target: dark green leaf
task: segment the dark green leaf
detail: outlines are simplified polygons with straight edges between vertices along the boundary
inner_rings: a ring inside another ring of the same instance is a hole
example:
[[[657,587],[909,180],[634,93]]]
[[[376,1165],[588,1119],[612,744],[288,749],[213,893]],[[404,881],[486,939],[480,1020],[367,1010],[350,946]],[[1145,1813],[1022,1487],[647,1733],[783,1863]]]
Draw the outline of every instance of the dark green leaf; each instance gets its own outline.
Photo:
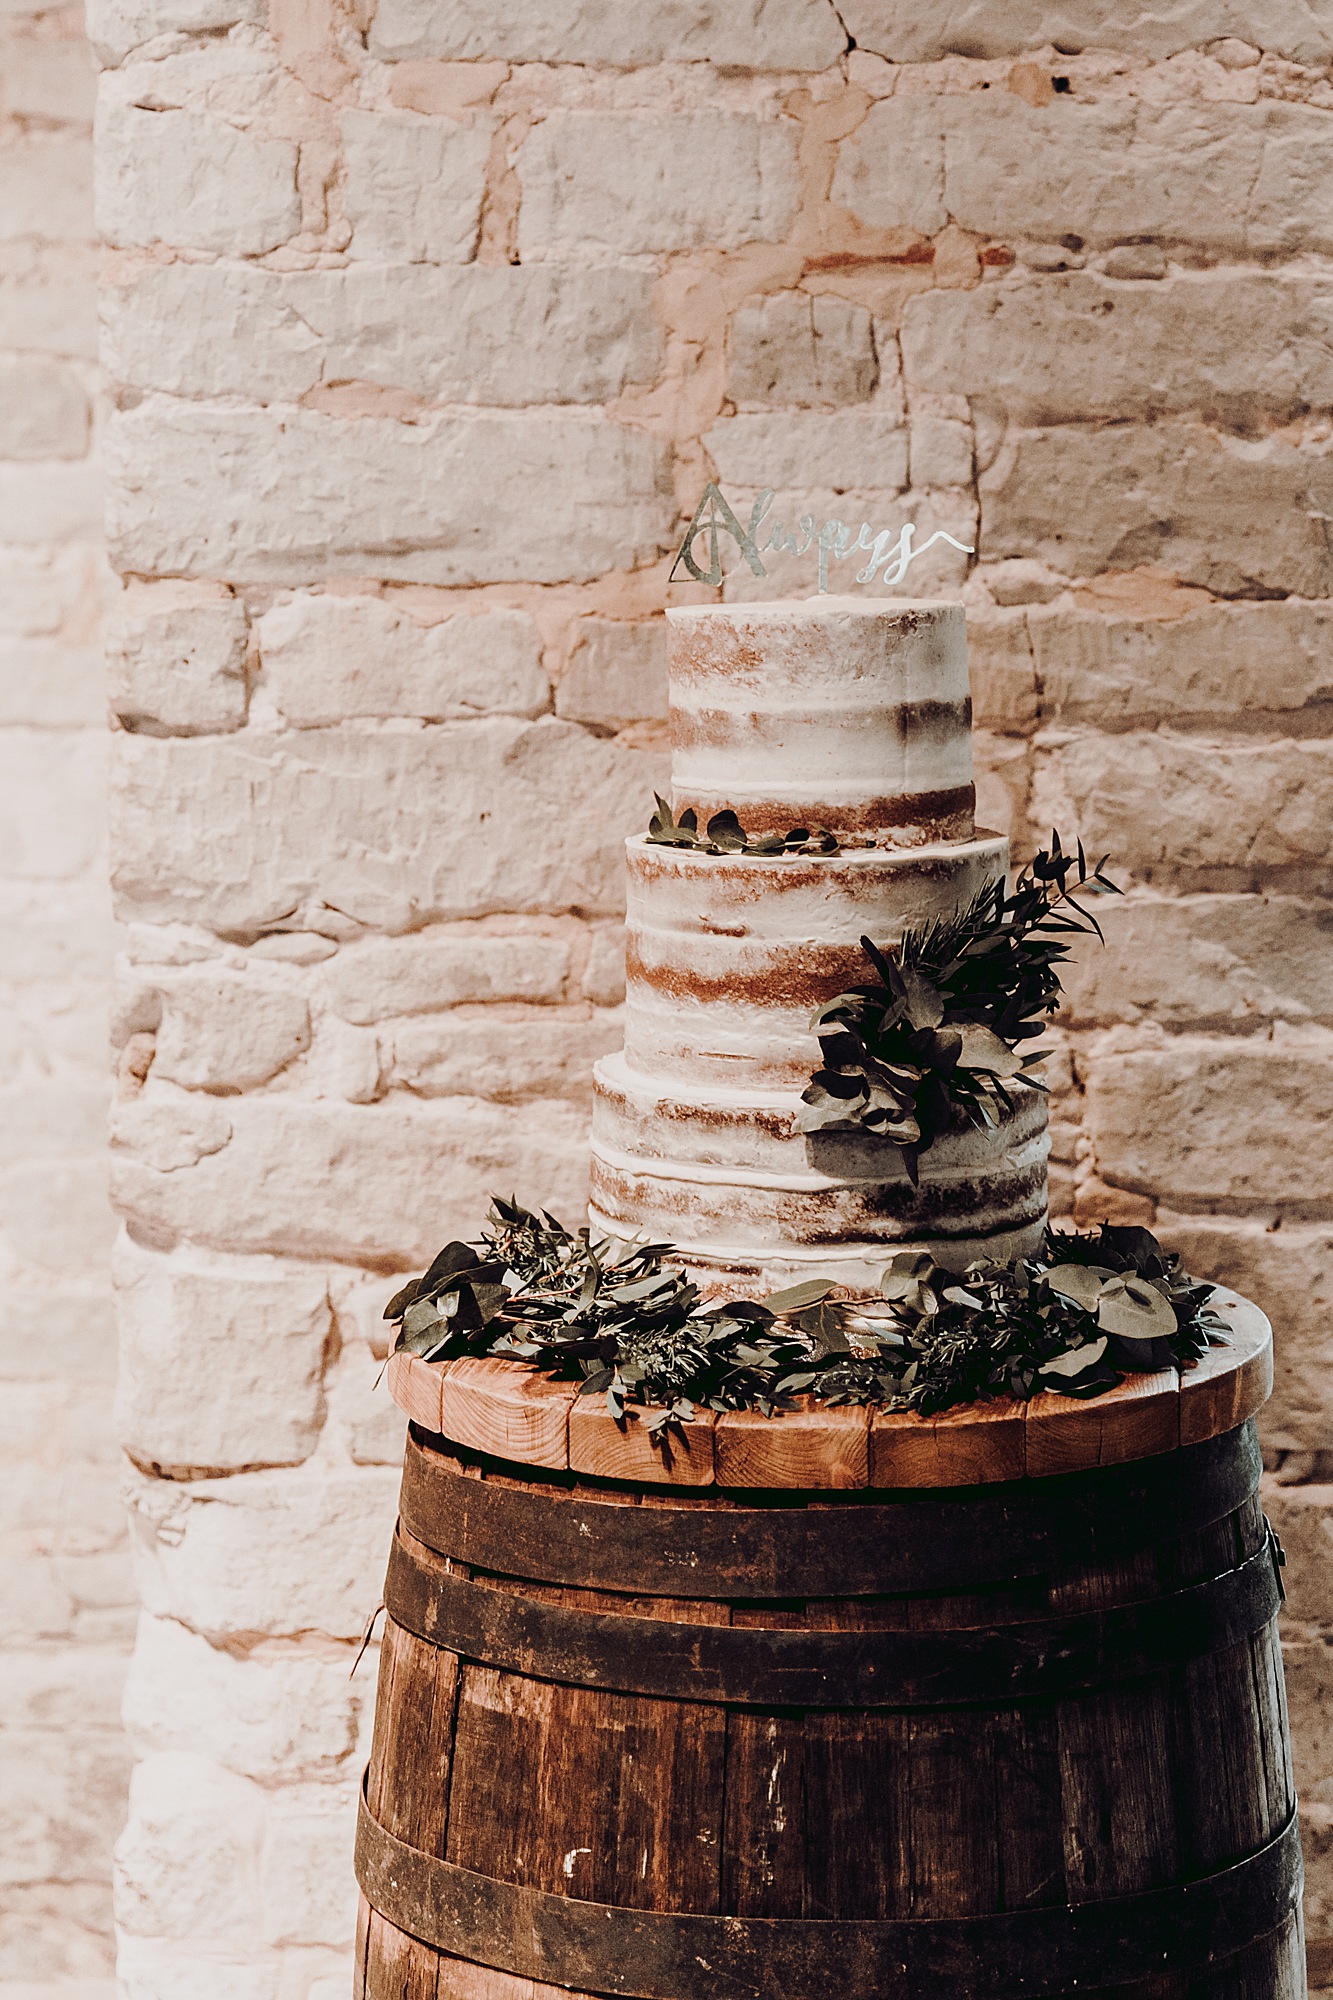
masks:
[[[789,1314],[826,1298],[828,1294],[837,1288],[835,1280],[809,1280],[765,1297],[762,1303],[769,1313],[776,1315]]]

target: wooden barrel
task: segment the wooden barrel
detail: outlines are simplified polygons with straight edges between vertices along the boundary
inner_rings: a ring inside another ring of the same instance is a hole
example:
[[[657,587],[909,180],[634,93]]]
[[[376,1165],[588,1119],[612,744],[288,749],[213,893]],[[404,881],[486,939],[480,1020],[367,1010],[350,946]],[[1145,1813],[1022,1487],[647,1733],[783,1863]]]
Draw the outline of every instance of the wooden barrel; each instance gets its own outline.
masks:
[[[1299,1907],[1301,1873],[1276,1622],[1279,1555],[1258,1503],[1259,1454],[1249,1416],[1225,1429],[1149,1456],[1050,1475],[946,1486],[672,1484],[584,1474],[564,1464],[520,1463],[413,1426],[389,1571],[376,1729],[358,1827],[357,2000],[555,2000],[564,1993],[644,2000],[1087,2000],[1298,2000],[1304,1989]],[[1263,1368],[1252,1353],[1234,1358],[1252,1403]]]

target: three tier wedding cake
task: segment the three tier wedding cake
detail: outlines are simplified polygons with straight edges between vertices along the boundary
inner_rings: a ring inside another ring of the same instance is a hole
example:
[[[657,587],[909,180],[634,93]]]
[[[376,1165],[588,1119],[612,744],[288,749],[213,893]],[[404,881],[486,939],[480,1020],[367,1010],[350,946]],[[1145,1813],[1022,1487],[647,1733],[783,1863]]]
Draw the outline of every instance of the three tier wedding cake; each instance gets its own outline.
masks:
[[[591,1225],[594,1235],[671,1240],[684,1264],[717,1290],[815,1275],[873,1289],[893,1251],[920,1247],[948,1268],[1027,1255],[1039,1247],[1046,1218],[1046,1113],[1041,1093],[1020,1083],[993,1128],[957,1121],[921,1156],[915,1185],[898,1148],[866,1129],[801,1131],[802,1096],[821,1057],[810,1014],[865,976],[862,935],[884,948],[937,919],[948,919],[1008,870],[1007,840],[975,826],[965,613],[952,603],[823,596],[804,601],[669,610],[673,812],[705,822],[731,812],[750,837],[819,828],[837,838],[834,852],[710,852],[633,837],[628,843],[628,959],[625,1045],[595,1070]]]

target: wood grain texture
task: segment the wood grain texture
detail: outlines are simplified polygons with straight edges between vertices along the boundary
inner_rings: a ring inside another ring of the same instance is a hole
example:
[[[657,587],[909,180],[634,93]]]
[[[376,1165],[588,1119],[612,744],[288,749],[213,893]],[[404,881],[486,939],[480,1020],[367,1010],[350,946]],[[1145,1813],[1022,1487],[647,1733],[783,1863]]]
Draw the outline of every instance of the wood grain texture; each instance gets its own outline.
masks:
[[[942,1487],[991,1483],[1023,1478],[1026,1466],[1024,1405],[1008,1399],[943,1412],[929,1419],[910,1412],[876,1411],[871,1415],[869,1485],[876,1487]]]
[[[799,1409],[774,1419],[747,1410],[720,1414],[715,1432],[716,1478],[720,1486],[759,1488],[852,1489],[868,1485],[869,1411],[865,1408],[822,1405],[803,1398]]]
[[[578,1398],[575,1384],[555,1382],[522,1363],[489,1357],[428,1364],[407,1356],[392,1356],[386,1373],[390,1393],[416,1424],[466,1447],[510,1461],[654,1487],[801,1488],[941,1488],[1039,1478],[1153,1456],[1230,1431],[1256,1412],[1272,1390],[1272,1331],[1257,1306],[1220,1287],[1213,1298],[1235,1333],[1230,1345],[1213,1347],[1194,1370],[1128,1377],[1115,1389],[1088,1401],[1043,1394],[1025,1405],[1002,1401],[966,1406],[934,1416],[820,1405],[805,1397],[796,1410],[767,1418],[755,1412],[702,1412],[661,1450],[649,1441],[641,1415],[631,1406],[620,1425],[598,1399]]]
[[[648,1432],[645,1416],[630,1406],[619,1421],[612,1416],[603,1396],[577,1397],[569,1417],[569,1468],[589,1475],[675,1486],[701,1487],[713,1484],[715,1468],[714,1441],[716,1413],[700,1410],[692,1421],[670,1427],[655,1444]]]
[[[433,1433],[439,1433],[442,1389],[449,1363],[426,1363],[414,1355],[397,1353],[390,1356],[386,1370],[386,1384],[393,1399],[412,1422]]]
[[[934,1573],[892,1581],[892,1550],[921,1533],[933,1505],[925,1490],[792,1493],[740,1502],[720,1489],[589,1483],[461,1454],[458,1478],[477,1490],[522,1488],[540,1513],[614,1502],[615,1515],[691,1521],[743,1512],[758,1537],[728,1595],[683,1596],[705,1579],[687,1559],[646,1583],[630,1574],[612,1588],[549,1581],[541,1524],[495,1548],[496,1571],[450,1557],[446,1512],[433,1562],[488,1590],[641,1626],[640,1655],[651,1646],[651,1621],[789,1633],[941,1635],[968,1659],[977,1634],[1021,1633],[1055,1617],[1092,1617],[1106,1647],[1095,1684],[1018,1699],[1008,1679],[991,1701],[937,1691],[931,1706],[909,1706],[904,1647],[872,1706],[839,1707],[831,1685],[821,1705],[616,1691],[615,1684],[565,1684],[554,1652],[501,1667],[463,1659],[388,1622],[366,1801],[385,1828],[414,1848],[502,1884],[626,1912],[810,1921],[945,1920],[1047,1910],[1168,1888],[1264,1849],[1292,1809],[1279,1650],[1271,1626],[1252,1639],[1186,1637],[1146,1669],[1116,1651],[1116,1615],[1220,1577],[1264,1551],[1266,1532],[1255,1494],[1239,1479],[1227,1510],[1195,1527],[1173,1509],[1147,1508],[1132,1543],[1062,1536],[1037,1572],[1021,1575],[980,1530],[985,1567],[962,1586],[947,1575],[948,1548],[925,1537]],[[555,2000],[607,1984],[565,1972],[566,1987],[543,1986],[528,1953],[502,1972],[460,1956],[457,1931],[429,1947],[368,1911],[357,1934],[357,2000]],[[1062,2000],[1301,2000],[1294,1932],[1270,1916],[1242,1951],[1162,1972],[1160,1946],[1131,1984],[1099,1985],[1097,1955]],[[860,1565],[815,1597],[772,1596],[801,1514],[840,1525]],[[1025,1991],[1022,1966],[964,1982],[968,1993]],[[1038,1481],[1022,1495],[1025,1509],[1066,1511],[1069,1495]],[[1016,1495],[975,1493],[951,1503],[971,1510],[1013,1506]],[[1258,1478],[1247,1434],[1222,1448]],[[1112,1508],[1125,1476],[1091,1474]]]
[[[576,1395],[575,1385],[552,1380],[522,1363],[491,1357],[454,1360],[443,1372],[438,1430],[456,1443],[517,1462],[557,1469],[567,1468],[569,1412]]]
[[[1273,1382],[1273,1346],[1271,1325],[1255,1304],[1224,1288],[1216,1288],[1210,1302],[1230,1330],[1231,1346],[1212,1346],[1195,1368],[1182,1372],[1180,1392],[1180,1443],[1185,1446],[1231,1429],[1258,1411],[1271,1394]]]
[[[1046,1393],[1033,1397],[1026,1407],[1026,1474],[1033,1479],[1099,1466],[1125,1463],[1179,1448],[1179,1376],[1173,1368],[1152,1373],[1128,1376],[1115,1388],[1087,1401]]]

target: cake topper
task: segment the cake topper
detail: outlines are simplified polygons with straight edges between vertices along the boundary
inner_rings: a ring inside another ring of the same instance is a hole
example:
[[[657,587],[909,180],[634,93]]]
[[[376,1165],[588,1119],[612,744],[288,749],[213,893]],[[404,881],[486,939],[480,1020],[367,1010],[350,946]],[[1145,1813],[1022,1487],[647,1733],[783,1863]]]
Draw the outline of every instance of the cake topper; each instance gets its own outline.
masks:
[[[963,553],[974,553],[974,547],[939,529],[918,547],[914,546],[915,523],[904,523],[895,542],[892,529],[874,532],[864,520],[853,538],[853,530],[834,516],[817,526],[814,515],[802,514],[794,531],[765,519],[775,496],[774,489],[764,488],[752,505],[748,527],[742,523],[716,483],[708,482],[669,574],[668,582],[680,581],[682,572],[695,581],[717,587],[724,579],[719,534],[729,536],[753,573],[762,578],[768,575],[760,551],[803,555],[814,545],[818,552],[818,591],[827,594],[829,557],[840,560],[860,551],[868,552],[868,561],[854,574],[857,584],[871,584],[882,564],[881,582],[891,586],[901,581],[911,563],[940,540]],[[693,554],[693,544],[702,534],[708,537],[709,567],[702,569]]]

